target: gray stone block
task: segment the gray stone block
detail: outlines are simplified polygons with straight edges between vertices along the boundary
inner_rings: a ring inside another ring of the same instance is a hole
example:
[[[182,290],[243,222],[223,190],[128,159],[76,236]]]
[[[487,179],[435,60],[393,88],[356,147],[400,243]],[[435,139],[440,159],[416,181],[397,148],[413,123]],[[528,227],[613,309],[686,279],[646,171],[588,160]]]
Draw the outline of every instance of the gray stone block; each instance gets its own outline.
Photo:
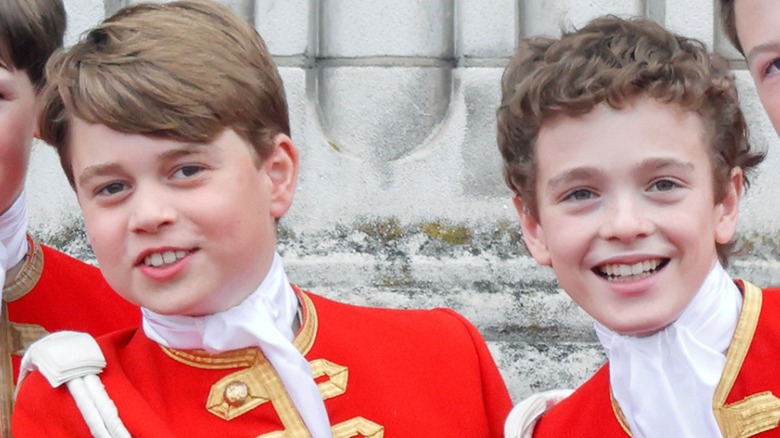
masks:
[[[384,56],[398,56],[452,58],[453,50],[453,0],[398,0],[387,2],[356,0],[321,0],[320,5],[320,45],[319,56],[330,58]]]
[[[554,0],[525,0],[520,2],[521,8],[520,34],[524,36],[539,35],[549,35],[556,36],[560,34],[561,28],[568,28],[581,26],[591,19],[607,13],[624,16],[633,15],[643,15],[645,11],[645,2],[641,0],[602,0],[580,1]]]
[[[519,2],[515,0],[459,0],[458,5],[458,12],[456,22],[456,27],[459,31],[459,44],[458,55],[467,58],[501,58],[510,56],[515,50]]]

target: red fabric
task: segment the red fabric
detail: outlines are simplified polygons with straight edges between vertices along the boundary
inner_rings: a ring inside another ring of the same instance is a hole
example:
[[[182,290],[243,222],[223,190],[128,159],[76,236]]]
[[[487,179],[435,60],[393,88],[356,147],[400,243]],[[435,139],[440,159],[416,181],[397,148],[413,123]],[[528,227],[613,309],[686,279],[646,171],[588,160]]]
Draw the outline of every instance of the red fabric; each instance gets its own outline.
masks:
[[[97,336],[119,329],[138,326],[140,322],[140,310],[122,298],[108,286],[98,269],[54,249],[41,245],[43,255],[43,271],[39,280],[27,294],[15,301],[8,303],[9,320],[14,323],[33,324],[40,325],[50,333],[59,330],[68,330],[83,331]],[[14,382],[18,376],[21,357],[12,356],[14,371]]]
[[[504,419],[512,406],[508,392],[481,336],[471,324],[455,312],[447,310],[412,311],[356,307],[308,294],[314,303],[319,323],[314,345],[306,356],[308,360],[324,359],[349,368],[346,393],[324,401],[333,425],[360,416],[383,426],[387,437],[441,436],[464,437],[501,437]],[[101,378],[133,437],[210,437],[214,436],[251,437],[282,430],[282,426],[271,404],[266,403],[230,421],[226,421],[206,411],[206,400],[212,384],[239,369],[205,370],[185,365],[170,358],[140,331],[129,330],[99,339],[108,364]],[[84,422],[65,388],[52,389],[39,373],[33,373],[22,385],[14,414],[13,432],[15,437],[89,437]]]
[[[539,438],[568,436],[610,438],[622,438],[630,436],[622,429],[611,405],[608,363],[570,396],[551,409],[541,418],[534,431],[534,437]],[[727,405],[743,399],[748,396],[765,391],[769,391],[780,397],[780,365],[776,359],[780,348],[780,289],[764,289],[762,305],[755,333],[744,362],[733,387],[726,400]],[[780,427],[753,436],[760,437],[780,437]]]
[[[780,347],[780,288],[764,289],[762,305],[757,328],[738,376],[731,391],[726,399],[726,404],[730,404],[761,391],[756,388],[762,388],[780,397],[780,362],[778,358],[778,351]],[[775,429],[772,436],[780,436],[780,429]]]
[[[610,438],[624,438],[629,436],[623,429],[614,413],[611,403],[610,393],[608,364],[605,364],[587,381],[570,396],[559,403],[544,415],[538,422],[533,434],[535,438],[542,437],[563,437],[568,436]]]

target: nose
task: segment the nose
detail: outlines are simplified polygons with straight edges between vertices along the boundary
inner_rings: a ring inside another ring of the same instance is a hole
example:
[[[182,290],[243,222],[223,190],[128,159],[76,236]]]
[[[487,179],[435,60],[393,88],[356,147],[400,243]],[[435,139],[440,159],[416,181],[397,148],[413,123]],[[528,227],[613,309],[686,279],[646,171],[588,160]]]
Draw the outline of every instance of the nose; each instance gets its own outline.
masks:
[[[136,187],[131,207],[130,218],[128,222],[131,231],[135,233],[153,233],[157,232],[161,229],[174,223],[177,219],[177,212],[173,205],[165,195],[163,190],[152,187],[145,187],[140,185]]]
[[[650,214],[643,206],[642,202],[630,196],[622,196],[614,199],[609,205],[605,212],[605,216],[600,229],[600,236],[605,239],[609,240],[625,242],[631,242],[636,239],[649,236],[654,230],[654,223]]]

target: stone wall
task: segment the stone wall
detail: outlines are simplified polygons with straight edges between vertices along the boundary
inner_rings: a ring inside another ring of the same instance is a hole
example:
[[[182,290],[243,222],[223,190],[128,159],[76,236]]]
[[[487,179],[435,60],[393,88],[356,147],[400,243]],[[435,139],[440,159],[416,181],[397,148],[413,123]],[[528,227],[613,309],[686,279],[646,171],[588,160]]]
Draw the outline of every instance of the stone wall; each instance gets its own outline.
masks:
[[[495,138],[495,113],[499,100],[499,81],[503,68],[519,37],[535,34],[557,34],[561,26],[577,26],[602,13],[648,16],[679,32],[698,38],[733,60],[754,141],[770,152],[743,204],[741,233],[751,245],[749,254],[733,262],[729,271],[761,285],[779,283],[780,207],[777,138],[761,109],[743,62],[720,34],[712,0],[261,0],[225,0],[233,9],[255,23],[279,64],[289,98],[294,139],[301,150],[301,178],[293,209],[281,222],[279,246],[293,281],[319,294],[354,303],[403,308],[447,306],[462,312],[482,330],[516,400],[537,390],[579,384],[604,361],[589,318],[558,289],[550,269],[538,267],[524,250],[508,190],[503,184]],[[84,259],[91,259],[76,204],[53,153],[44,145],[36,146],[29,182],[33,233]],[[68,42],[126,1],[122,0],[65,0],[70,16]]]

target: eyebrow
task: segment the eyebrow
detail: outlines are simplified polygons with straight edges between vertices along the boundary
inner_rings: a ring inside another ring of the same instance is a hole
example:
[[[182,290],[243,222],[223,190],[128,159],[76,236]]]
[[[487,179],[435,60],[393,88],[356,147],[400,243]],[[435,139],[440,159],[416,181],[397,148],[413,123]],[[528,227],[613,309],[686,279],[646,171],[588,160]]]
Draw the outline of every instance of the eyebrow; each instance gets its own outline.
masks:
[[[83,186],[92,178],[116,173],[120,171],[121,167],[120,165],[115,163],[109,164],[99,164],[86,167],[81,173],[78,178],[78,186]]]
[[[771,42],[764,43],[756,46],[749,51],[746,56],[746,59],[749,65],[753,62],[754,58],[763,53],[772,52],[780,52],[780,42],[773,41]]]
[[[210,145],[203,143],[193,143],[189,142],[187,143],[183,143],[177,147],[168,150],[158,155],[158,158],[165,160],[195,154],[207,149]]]
[[[569,184],[572,182],[590,178],[602,172],[597,169],[598,168],[587,166],[570,169],[549,180],[547,185],[550,190],[554,191],[558,188]],[[671,158],[650,158],[640,162],[636,169],[667,170],[675,170],[688,172],[694,170],[694,164],[689,162]]]
[[[78,178],[78,185],[82,186],[88,182],[91,178],[114,174],[121,172],[122,166],[117,163],[106,163],[93,165],[86,167],[81,173]],[[201,143],[185,143],[177,147],[158,154],[157,158],[164,160],[168,160],[197,153],[207,148],[208,145]]]
[[[570,169],[549,180],[547,185],[550,190],[554,191],[558,188],[569,184],[573,181],[575,181],[589,178],[598,173],[596,169],[592,167],[579,167]]]
[[[663,170],[665,169],[683,171],[688,172],[694,170],[695,167],[693,163],[671,158],[652,158],[644,161],[640,164],[639,168],[647,168],[655,170]]]

